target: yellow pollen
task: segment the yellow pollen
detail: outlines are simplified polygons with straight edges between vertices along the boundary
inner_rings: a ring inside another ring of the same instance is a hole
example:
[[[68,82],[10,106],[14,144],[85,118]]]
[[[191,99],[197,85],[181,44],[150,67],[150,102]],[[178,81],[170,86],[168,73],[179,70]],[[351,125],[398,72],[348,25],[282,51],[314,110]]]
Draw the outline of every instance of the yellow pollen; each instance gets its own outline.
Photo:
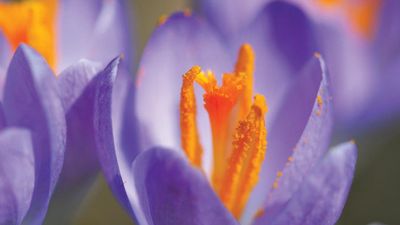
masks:
[[[381,6],[382,0],[363,0],[359,1],[343,0],[316,0],[319,5],[328,9],[337,9],[342,11],[346,15],[353,30],[358,33],[362,36],[368,38],[372,38],[376,27],[376,19]]]
[[[183,76],[183,82],[181,90],[180,116],[181,139],[182,147],[190,161],[197,167],[201,168],[201,159],[203,150],[199,140],[196,118],[196,101],[195,97],[193,84],[195,79],[201,72],[200,66],[195,66]]]
[[[169,17],[170,16],[163,14],[165,15],[161,15],[158,20],[157,25],[160,26],[164,24],[165,24]]]
[[[261,95],[256,95],[254,103],[246,119],[240,121],[234,137],[232,153],[230,157],[228,166],[224,176],[224,181],[218,194],[225,205],[232,213],[236,218],[240,217],[251,192],[258,181],[258,175],[261,169],[261,165],[264,160],[266,149],[266,136],[265,115],[267,108],[264,97]]]
[[[0,2],[0,28],[8,40],[14,51],[21,43],[25,43],[36,49],[38,52],[44,56],[52,68],[55,68],[56,64],[56,46],[55,29],[57,2],[56,0],[26,0],[28,1],[6,3],[4,2]]]
[[[236,218],[240,218],[252,191],[258,181],[259,174],[266,152],[266,134],[265,115],[268,110],[264,96],[256,95],[252,100],[253,90],[254,54],[250,45],[245,44],[240,49],[234,72],[223,74],[221,86],[219,85],[215,76],[211,71],[202,72],[200,66],[194,66],[184,75],[181,91],[180,112],[181,141],[183,150],[193,165],[202,170],[202,148],[200,143],[196,119],[196,103],[194,89],[194,82],[201,86],[205,92],[203,96],[204,107],[208,113],[211,127],[213,150],[213,162],[211,178],[211,183],[215,191],[220,197],[227,209],[229,209]]]

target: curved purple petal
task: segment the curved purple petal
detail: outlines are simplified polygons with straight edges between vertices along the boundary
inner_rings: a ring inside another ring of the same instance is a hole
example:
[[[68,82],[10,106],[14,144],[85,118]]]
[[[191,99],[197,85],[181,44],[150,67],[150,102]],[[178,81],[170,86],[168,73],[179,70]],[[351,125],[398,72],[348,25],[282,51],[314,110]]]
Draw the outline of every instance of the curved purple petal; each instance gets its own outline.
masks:
[[[33,225],[42,223],[49,201],[62,168],[65,147],[66,129],[64,113],[55,76],[44,60],[39,54],[29,47],[25,45],[21,45],[16,51],[12,59],[8,70],[4,96],[4,109],[7,125],[24,127],[31,131],[35,156],[35,188],[31,207],[27,217],[27,221],[31,221]]]
[[[290,160],[286,165],[282,172],[282,177],[277,177],[275,181],[276,187],[269,193],[265,207],[265,217],[270,218],[279,213],[286,204],[291,198],[311,169],[322,157],[328,149],[330,143],[333,124],[333,119],[332,98],[330,94],[329,86],[327,76],[322,80],[317,99],[315,99],[313,110],[300,139],[293,150],[293,153]]]
[[[111,107],[118,105],[120,100],[113,104],[114,96],[122,96],[118,94],[113,95],[113,88],[116,79],[118,80],[117,76],[120,59],[118,58],[110,63],[97,77],[99,83],[97,87],[95,99],[94,114],[94,122],[96,142],[99,160],[101,166],[106,179],[112,191],[118,200],[122,205],[130,214],[135,221],[137,221],[135,214],[133,213],[134,207],[132,209],[130,202],[135,194],[130,191],[134,189],[126,189],[126,185],[131,185],[131,179],[129,175],[129,166],[131,163],[129,156],[122,151],[126,150],[119,147],[123,146],[119,136],[121,131],[117,131],[114,135],[114,126],[122,127],[117,119],[115,126],[113,119],[113,112],[122,112],[122,110],[116,110]],[[131,149],[131,151],[136,151],[135,149]],[[133,135],[133,139],[137,140]]]
[[[11,51],[11,47],[8,42],[8,41],[4,35],[3,34],[1,30],[0,31],[0,76],[0,99],[2,99],[3,94],[4,82],[5,84],[6,71],[8,67],[12,53]]]
[[[324,158],[321,162],[316,165],[309,173],[291,199],[285,205],[281,212],[275,218],[262,217],[257,220],[255,224],[269,224],[278,225],[291,224],[295,225],[306,224],[318,224],[331,225],[335,224],[341,214],[349,192],[353,178],[357,156],[357,150],[354,143],[349,142],[340,145],[331,150]]]
[[[205,176],[198,170],[194,168],[185,160],[172,151],[160,148],[156,148],[144,152],[137,157],[132,166],[132,175],[135,180],[135,185],[137,189],[140,203],[149,224],[166,225],[183,225],[190,224],[194,225],[209,224],[222,224],[226,225],[233,224],[238,224],[232,216],[226,209],[216,195],[210,186]]]
[[[100,66],[96,63],[84,60],[82,60],[76,64],[69,67],[60,74],[58,80],[62,101],[66,115],[67,129],[66,149],[64,159],[64,164],[60,179],[58,186],[64,189],[69,187],[74,184],[84,181],[97,173],[99,167],[98,160],[96,156],[95,133],[93,121],[94,113],[94,101],[96,89],[96,83],[94,78],[100,70]]]
[[[108,62],[117,55],[124,53],[129,61],[133,61],[132,56],[132,52],[127,52],[132,49],[132,44],[130,28],[128,24],[129,20],[127,12],[129,9],[128,1],[110,0],[94,0],[90,1],[72,0],[64,0],[59,2],[59,22],[58,26],[59,30],[59,53],[60,63],[59,68],[63,69],[82,58],[86,58],[104,63]]]
[[[270,126],[267,138],[268,144],[266,157],[260,175],[259,183],[257,185],[251,196],[248,210],[245,215],[250,216],[254,215],[255,211],[261,208],[265,203],[266,198],[278,171],[282,170],[289,157],[298,143],[310,117],[318,95],[318,90],[325,91],[327,81],[322,79],[326,79],[326,71],[325,64],[319,56],[315,56],[309,60],[301,72],[293,82],[287,92],[276,117]],[[252,218],[243,218],[248,220]]]
[[[217,75],[227,71],[231,71],[233,67],[228,62],[234,63],[223,47],[222,41],[216,33],[208,27],[207,21],[191,16],[187,16],[182,13],[176,13],[169,18],[166,23],[157,28],[150,39],[148,44],[144,52],[140,66],[137,79],[137,106],[136,108],[138,119],[142,124],[141,133],[147,135],[148,140],[144,145],[144,149],[151,147],[155,144],[160,145],[174,149],[180,149],[179,128],[179,112],[180,88],[182,80],[182,75],[195,65],[200,65],[203,70],[212,69]],[[198,110],[198,118],[206,121],[208,117],[205,110]],[[201,105],[202,99],[201,91],[195,96],[199,96],[198,105]],[[199,123],[200,126],[208,126],[208,123]],[[201,143],[212,143],[208,140]],[[201,136],[202,139],[207,137]]]
[[[227,36],[230,35],[234,35],[242,28],[249,24],[252,19],[254,19],[262,7],[268,0],[249,0],[245,1],[239,0],[221,0],[217,1],[211,0],[197,0],[202,12],[207,18],[216,28],[222,32]]]
[[[30,133],[26,130],[14,128],[9,128],[0,132],[0,184],[0,224],[21,224],[23,219],[27,212],[30,206],[32,197],[35,179],[35,171],[34,158]]]

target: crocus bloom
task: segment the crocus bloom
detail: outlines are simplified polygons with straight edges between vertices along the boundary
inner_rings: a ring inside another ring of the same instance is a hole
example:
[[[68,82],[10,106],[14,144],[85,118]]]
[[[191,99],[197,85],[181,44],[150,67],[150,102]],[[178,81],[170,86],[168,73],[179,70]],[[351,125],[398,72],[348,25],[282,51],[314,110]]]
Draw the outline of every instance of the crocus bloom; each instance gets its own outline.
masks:
[[[96,81],[92,81],[110,60],[119,55],[124,54],[124,62],[131,62],[130,52],[132,40],[129,25],[129,20],[127,12],[129,8],[127,1],[107,0],[93,0],[89,1],[73,0],[35,0],[31,1],[9,2],[0,2],[0,47],[1,51],[0,64],[0,88],[2,84],[3,72],[7,68],[10,56],[19,44],[23,42],[31,46],[44,56],[58,76],[57,82],[61,89],[60,94],[67,122],[68,132],[66,147],[65,162],[59,187],[67,189],[72,185],[85,181],[98,172],[98,163],[95,154],[92,119],[93,93]],[[130,67],[129,63],[125,67]]]
[[[66,127],[64,113],[55,76],[45,60],[36,52],[26,45],[22,45],[16,51],[9,66],[4,90],[0,89],[4,93],[3,104],[0,108],[1,121],[0,130],[1,153],[0,174],[0,224],[41,224],[45,215],[52,194],[62,168],[64,155],[66,134]]]
[[[328,1],[324,0],[312,1],[293,1],[304,7],[314,20],[318,39],[323,53],[329,66],[332,77],[333,94],[335,99],[336,113],[341,128],[352,131],[356,131],[378,125],[379,123],[391,121],[400,118],[399,85],[399,63],[400,55],[398,50],[400,34],[398,24],[400,20],[399,10],[400,2],[391,0],[339,1]]]
[[[354,143],[346,143],[327,153],[332,125],[331,100],[325,66],[319,54],[313,54],[308,21],[298,9],[284,3],[272,3],[242,34],[230,39],[222,39],[222,35],[203,20],[185,12],[172,15],[157,28],[145,49],[136,83],[136,99],[134,103],[138,119],[136,124],[141,132],[130,137],[141,145],[135,148],[121,141],[126,134],[120,128],[121,121],[128,117],[116,118],[113,109],[112,79],[98,92],[100,101],[95,104],[95,121],[97,142],[103,171],[114,194],[138,224],[239,224],[293,224],[334,224],[340,215],[352,180],[356,155]],[[215,75],[227,70],[236,62],[233,72],[224,74],[223,83],[218,87]],[[250,43],[242,46],[237,59],[233,49],[240,41]],[[282,21],[298,29],[292,30],[280,25]],[[300,42],[292,41],[288,38],[295,35],[300,38]],[[195,104],[204,100],[205,109]],[[212,69],[213,72],[202,72],[201,68]],[[200,90],[194,82],[198,83],[205,91]]]

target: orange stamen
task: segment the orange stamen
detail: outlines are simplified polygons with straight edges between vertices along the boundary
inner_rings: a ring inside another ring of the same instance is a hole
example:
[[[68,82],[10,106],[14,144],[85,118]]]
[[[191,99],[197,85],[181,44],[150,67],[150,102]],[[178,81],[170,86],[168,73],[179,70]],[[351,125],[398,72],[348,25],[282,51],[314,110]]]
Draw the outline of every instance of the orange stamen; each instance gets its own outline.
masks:
[[[267,108],[264,96],[256,95],[253,103],[251,98],[253,89],[254,55],[251,45],[245,44],[240,50],[235,70],[232,74],[227,73],[222,76],[222,85],[219,86],[214,74],[210,71],[205,73],[196,65],[184,75],[181,91],[180,113],[181,139],[184,151],[193,165],[201,169],[202,150],[199,139],[196,121],[196,103],[193,83],[197,82],[204,90],[204,106],[208,113],[212,131],[213,153],[213,164],[211,182],[212,186],[223,202],[236,218],[240,217],[252,191],[258,180],[258,176],[266,153],[266,136],[265,115]]]
[[[196,82],[200,84],[206,92],[203,97],[204,99],[204,106],[208,112],[212,131],[213,151],[213,157],[214,161],[213,166],[213,171],[212,182],[215,189],[218,190],[226,167],[226,161],[228,157],[230,143],[229,142],[229,138],[230,116],[233,108],[237,102],[243,88],[244,76],[237,76],[230,74],[224,74],[222,85],[218,88],[217,82],[213,73],[209,71],[207,75],[201,74],[196,78]]]
[[[229,164],[225,173],[224,180],[219,195],[225,205],[233,214],[237,218],[239,218],[243,210],[252,190],[258,181],[258,177],[265,154],[266,150],[266,137],[265,114],[267,111],[266,101],[262,95],[256,95],[255,98],[254,103],[246,119],[240,121],[234,137],[232,154],[229,160]]]
[[[235,67],[235,73],[238,75],[244,73],[246,76],[244,88],[239,104],[239,118],[242,119],[246,117],[250,110],[252,104],[253,92],[253,83],[254,77],[253,79],[254,67],[255,55],[252,48],[249,44],[244,44],[240,49],[238,58]]]
[[[10,44],[14,51],[21,43],[26,43],[34,48],[47,59],[48,63],[54,68],[56,64],[56,54],[55,50],[56,46],[55,29],[55,21],[57,5],[57,0],[27,0],[29,1],[6,3],[0,1],[0,28],[10,43]]]
[[[202,161],[201,159],[203,150],[199,140],[196,117],[197,119],[196,106],[196,102],[193,84],[195,79],[201,73],[201,69],[199,66],[195,66],[187,72],[183,77],[183,82],[181,90],[180,112],[180,116],[181,138],[182,147],[188,158],[193,165],[200,168]]]

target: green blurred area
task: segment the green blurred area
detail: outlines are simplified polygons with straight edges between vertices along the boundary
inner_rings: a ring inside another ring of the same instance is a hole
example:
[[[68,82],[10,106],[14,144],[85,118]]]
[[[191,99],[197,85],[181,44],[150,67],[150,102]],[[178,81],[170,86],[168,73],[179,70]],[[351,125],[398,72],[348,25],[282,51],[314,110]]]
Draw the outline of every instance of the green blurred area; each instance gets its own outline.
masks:
[[[349,199],[338,225],[362,225],[377,221],[393,225],[400,224],[400,181],[399,177],[400,171],[400,124],[393,124],[392,126],[380,129],[374,133],[366,134],[355,138],[359,148],[359,158],[355,177]],[[56,197],[48,214],[45,225],[61,225],[65,224],[82,225],[128,225],[133,224],[131,219],[114,198],[102,176],[100,174],[93,183],[88,184],[78,192],[71,190],[74,194]],[[190,7],[190,2],[182,0],[133,0],[132,5],[132,11],[136,17],[134,26],[136,31],[135,36],[137,45],[136,54],[136,64],[139,60],[141,53],[160,16]]]

